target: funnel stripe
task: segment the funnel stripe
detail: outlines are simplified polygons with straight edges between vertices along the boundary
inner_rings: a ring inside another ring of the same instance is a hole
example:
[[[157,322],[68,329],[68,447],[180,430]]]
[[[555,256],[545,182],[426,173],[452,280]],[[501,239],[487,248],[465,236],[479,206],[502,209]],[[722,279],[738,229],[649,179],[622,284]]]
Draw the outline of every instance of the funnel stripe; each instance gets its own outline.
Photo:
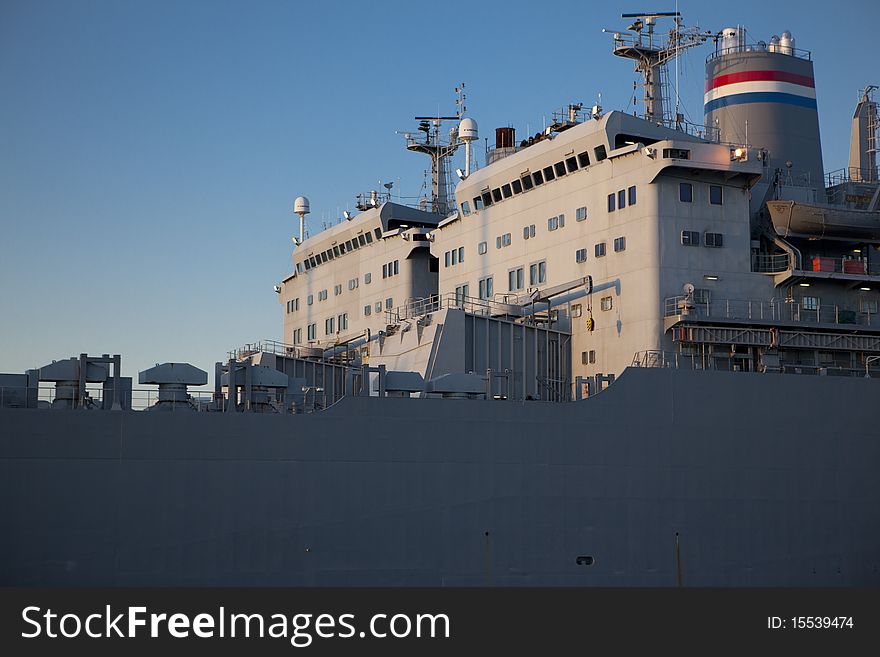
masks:
[[[783,71],[773,70],[757,70],[755,71],[746,71],[716,76],[711,80],[707,80],[706,89],[708,91],[726,85],[744,82],[761,81],[770,81],[785,82],[811,88],[815,87],[814,79],[809,76],[800,75]]]
[[[817,108],[816,99],[793,94],[773,92],[757,92],[755,93],[748,93],[736,94],[720,97],[706,103],[704,107],[704,112],[708,113],[723,107],[749,103],[770,103],[785,104],[813,109]]]

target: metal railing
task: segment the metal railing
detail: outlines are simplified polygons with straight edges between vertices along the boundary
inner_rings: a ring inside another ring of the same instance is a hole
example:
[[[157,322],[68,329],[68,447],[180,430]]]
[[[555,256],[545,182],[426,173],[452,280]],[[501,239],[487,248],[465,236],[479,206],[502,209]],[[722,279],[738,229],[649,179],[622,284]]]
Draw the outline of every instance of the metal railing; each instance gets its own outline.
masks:
[[[419,318],[431,313],[447,308],[461,309],[471,314],[486,316],[495,316],[511,314],[511,311],[519,306],[518,299],[512,298],[507,302],[507,296],[501,295],[505,301],[500,301],[463,296],[454,292],[441,295],[432,295],[428,297],[412,299],[400,306],[385,311],[385,320],[388,325],[397,324],[405,320]]]
[[[636,352],[631,367],[727,371],[736,372],[744,372],[755,371],[747,359],[727,357],[717,354],[686,354],[670,351],[647,350]],[[875,366],[868,363],[863,367],[846,367],[829,364],[812,364],[788,363],[783,361],[779,364],[778,373],[816,375],[855,377],[865,377],[880,376],[880,365]]]
[[[879,181],[877,168],[844,167],[825,174],[825,183],[826,187],[833,187],[841,184],[850,182],[867,183],[875,183]]]
[[[874,326],[880,325],[876,312],[855,310],[837,305],[827,305],[797,302],[789,299],[775,298],[767,300],[743,300],[729,299],[698,301],[689,296],[677,296],[664,299],[664,317],[688,316],[700,318],[712,318],[734,320],[757,320],[796,323],[833,324]]]
[[[795,268],[795,258],[789,254],[758,254],[753,256],[752,263],[752,271],[758,273],[781,273]]]
[[[867,259],[850,257],[838,257],[808,256],[804,258],[805,271],[836,273],[877,276],[880,275],[880,263],[871,263]]]
[[[774,44],[769,44],[762,41],[747,43],[726,48],[716,48],[715,52],[707,56],[707,62],[727,54],[753,52],[775,52],[792,56],[801,59],[810,60],[812,51]]]

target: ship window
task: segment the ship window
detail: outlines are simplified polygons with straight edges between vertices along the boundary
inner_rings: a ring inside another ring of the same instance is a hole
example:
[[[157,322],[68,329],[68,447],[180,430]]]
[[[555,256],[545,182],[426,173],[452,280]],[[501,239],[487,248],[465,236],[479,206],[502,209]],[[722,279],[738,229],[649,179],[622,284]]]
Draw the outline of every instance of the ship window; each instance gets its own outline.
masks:
[[[554,166],[557,177],[561,177],[566,174],[566,170],[565,163],[561,161],[555,164]]]
[[[396,276],[399,272],[399,262],[400,261],[396,260],[393,263],[393,267],[394,273]]]
[[[496,247],[497,249],[501,249],[502,247],[502,238],[501,236],[497,236],[496,239]]]
[[[388,277],[387,268],[387,264],[383,264],[382,267],[382,275],[383,279]],[[448,265],[448,257],[449,253],[447,251],[447,267]]]
[[[358,242],[360,246],[365,246],[366,244],[366,239],[363,234],[359,235],[358,236]]]
[[[577,157],[580,168],[584,168],[590,165],[590,161],[588,153],[587,151],[580,153]]]
[[[552,166],[549,166],[543,169],[544,180],[551,181],[555,179],[555,177]]]
[[[338,323],[338,328],[340,331],[347,330],[348,326],[348,313],[342,313],[337,317]]]
[[[474,204],[475,211],[478,211],[484,208],[482,198],[478,196],[472,199]]]
[[[807,310],[818,310],[820,305],[820,298],[813,296],[805,296],[801,298],[801,305],[802,309]]]
[[[596,244],[595,243],[594,252],[594,257],[602,257],[606,255],[606,242],[601,242]]]
[[[710,204],[715,205],[722,205],[723,199],[722,187],[719,185],[709,185],[709,196]]]
[[[626,206],[626,194],[625,190],[619,190],[617,196],[617,201],[618,209],[624,209]]]
[[[335,257],[339,257],[340,255],[340,253],[338,245],[332,247],[334,248],[332,249]]]
[[[681,244],[691,246],[700,246],[700,233],[696,231],[681,231]]]
[[[548,230],[553,231],[557,230],[559,226],[558,216],[555,216],[548,219]]]
[[[325,289],[319,292],[319,300],[327,300],[328,296],[328,291]]]
[[[307,296],[307,305],[313,305],[314,298],[315,297],[311,294]]]
[[[380,301],[375,303],[375,311],[377,314],[381,312],[382,308],[382,302]]]
[[[349,279],[348,285],[349,289],[353,290],[359,287],[359,278]]]
[[[509,289],[511,291],[521,290],[524,285],[524,267],[520,267],[509,271],[508,275]]]
[[[483,241],[485,242],[480,242],[478,246],[478,254],[482,255],[487,253],[487,242]]]
[[[525,239],[529,239],[529,227],[527,226],[526,225],[523,229],[523,238]]]
[[[530,174],[526,173],[521,178],[521,182],[524,190],[526,191],[530,190],[534,187]]]
[[[493,277],[491,276],[481,279],[480,279],[478,284],[479,292],[479,299],[492,299],[494,295],[493,282]]]
[[[520,179],[516,179],[511,182],[511,186],[514,194],[520,194],[523,190],[522,183]]]
[[[325,320],[325,335],[331,335],[335,333],[334,329],[335,319],[334,317],[330,317]]]
[[[631,206],[636,204],[636,187],[631,185],[628,189],[628,204]]]
[[[582,304],[574,304],[571,308],[571,318],[577,318],[582,316]]]
[[[608,208],[608,212],[612,212],[615,211],[615,195],[616,194],[612,193],[608,195],[607,200]]]
[[[571,173],[575,171],[579,168],[577,160],[574,156],[567,158],[565,162],[568,172]]]
[[[558,224],[560,228],[563,228],[565,224],[565,218],[564,214],[560,214],[559,216],[558,214]]]
[[[685,202],[690,203],[693,199],[693,188],[691,183],[681,182],[679,185],[679,198],[681,202]]]
[[[336,284],[335,286],[334,284],[334,295],[337,296],[341,294],[344,287],[340,284]]]
[[[360,245],[357,237],[353,237],[351,241],[352,247],[354,249],[358,249]]]
[[[499,202],[502,200],[502,196],[500,188],[496,188],[492,190],[492,195],[494,203],[495,202]]]
[[[470,209],[470,205],[468,201],[463,201],[461,205],[462,214],[465,216],[469,215],[471,211]]]
[[[296,268],[299,273],[303,273],[303,264],[302,262],[298,262],[296,266]]]
[[[541,185],[544,181],[542,171],[535,171],[532,176],[535,186]]]
[[[364,316],[370,316],[372,311],[372,308],[370,304],[366,304],[364,308]]]
[[[582,248],[577,250],[576,251],[576,262],[581,263],[586,262],[587,258],[587,248]]]
[[[502,243],[505,247],[510,245],[511,243],[511,233],[507,233],[502,236]]]
[[[299,328],[294,330],[293,335],[293,343],[296,344],[300,344],[302,341],[302,330],[303,329]]]
[[[457,264],[457,258],[458,252],[457,254],[457,249],[453,249],[451,252],[451,265],[454,265],[453,266]]]
[[[376,240],[381,239],[382,235],[382,229],[380,228],[376,228],[374,232],[375,232]]]
[[[581,207],[576,209],[576,221],[578,222],[585,221],[587,216],[587,207]]]
[[[344,243],[340,243],[339,246],[340,254],[345,254],[346,252],[346,248]]]
[[[596,354],[595,350],[590,350],[589,353],[589,363],[591,364],[595,364],[596,360]],[[588,565],[589,565],[593,562],[589,562]]]
[[[326,252],[326,254],[329,260],[333,260],[335,256],[334,255],[332,249],[328,249]]]
[[[705,235],[705,246],[710,247],[723,247],[723,234],[719,233],[706,232]]]
[[[369,245],[370,244],[373,242],[373,238],[371,233],[369,232],[368,231],[365,235],[366,241]]]
[[[530,264],[530,286],[534,286],[540,284],[546,283],[546,261]]]
[[[345,243],[346,250],[350,252],[354,248],[351,240],[347,240]]]
[[[385,305],[386,309],[391,309],[393,306],[393,299],[388,297],[385,301]]]
[[[371,272],[370,274],[369,272],[364,274],[364,283],[366,284],[370,284],[371,282]]]
[[[458,248],[458,259],[459,263],[462,263],[464,259],[464,248],[463,246]],[[395,261],[395,274],[397,270],[397,261]]]
[[[622,236],[614,239],[613,247],[615,252],[620,252],[626,250],[626,238]]]
[[[481,194],[482,201],[484,207],[490,207],[493,203],[492,199],[491,194],[488,189]]]
[[[662,154],[664,159],[690,159],[690,151],[686,149],[672,148],[664,148]]]
[[[316,323],[312,323],[307,326],[307,340],[316,340]]]
[[[870,314],[876,315],[878,312],[878,303],[876,300],[862,299],[860,301],[860,312]]]
[[[594,154],[597,161],[601,161],[607,158],[607,154],[605,145],[600,145],[594,148]]]
[[[600,303],[600,307],[602,311],[608,311],[612,309],[613,305],[613,301],[611,296],[605,296],[607,297],[602,297]]]
[[[501,189],[503,197],[506,199],[511,197],[512,193],[510,184],[504,184],[506,185],[502,185]]]

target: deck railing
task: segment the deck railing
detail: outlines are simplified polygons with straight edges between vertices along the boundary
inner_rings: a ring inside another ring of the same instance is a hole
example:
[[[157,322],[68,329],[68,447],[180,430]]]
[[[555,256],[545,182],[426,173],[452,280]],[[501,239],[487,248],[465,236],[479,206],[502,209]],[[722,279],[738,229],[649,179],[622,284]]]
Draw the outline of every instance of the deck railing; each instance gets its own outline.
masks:
[[[775,298],[767,300],[740,300],[736,299],[702,300],[696,299],[692,296],[677,296],[664,299],[664,317],[687,316],[702,318],[715,318],[729,320],[755,320],[797,323],[832,324],[875,326],[880,325],[875,307],[867,305],[857,310],[836,305],[824,305],[819,302],[800,302],[789,299]]]

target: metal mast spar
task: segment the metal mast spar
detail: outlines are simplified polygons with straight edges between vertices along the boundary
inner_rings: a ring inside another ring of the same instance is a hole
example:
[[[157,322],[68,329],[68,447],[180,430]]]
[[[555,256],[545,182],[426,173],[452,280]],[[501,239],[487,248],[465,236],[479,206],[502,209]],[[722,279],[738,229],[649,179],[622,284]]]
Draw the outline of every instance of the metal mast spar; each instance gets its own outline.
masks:
[[[664,68],[669,61],[677,58],[679,53],[702,44],[712,36],[712,32],[701,32],[698,27],[683,27],[680,11],[636,14],[622,14],[622,18],[635,20],[624,30],[603,29],[603,32],[611,32],[613,36],[613,54],[635,61],[635,70],[643,76],[645,119],[671,125],[664,106],[663,79]],[[674,18],[674,27],[670,29],[665,39],[654,33],[657,18]],[[678,115],[673,122],[678,123]]]

